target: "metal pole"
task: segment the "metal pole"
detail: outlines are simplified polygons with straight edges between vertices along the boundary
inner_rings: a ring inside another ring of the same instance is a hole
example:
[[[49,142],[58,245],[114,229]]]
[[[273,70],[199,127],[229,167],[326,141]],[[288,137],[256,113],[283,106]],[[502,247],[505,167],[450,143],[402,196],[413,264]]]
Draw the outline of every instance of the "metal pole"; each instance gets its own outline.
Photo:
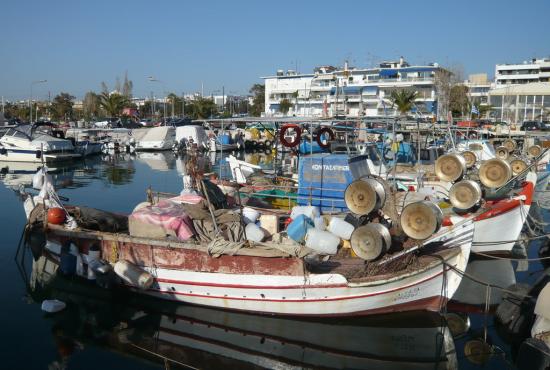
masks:
[[[29,107],[29,123],[32,123],[32,96],[33,82],[31,82],[30,90]]]

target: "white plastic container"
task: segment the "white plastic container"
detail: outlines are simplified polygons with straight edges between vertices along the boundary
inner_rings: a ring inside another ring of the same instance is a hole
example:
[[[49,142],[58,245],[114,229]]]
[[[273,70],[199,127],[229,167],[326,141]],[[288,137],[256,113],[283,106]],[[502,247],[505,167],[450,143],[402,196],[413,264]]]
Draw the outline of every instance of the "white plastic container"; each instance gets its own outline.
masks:
[[[305,245],[310,248],[322,254],[332,255],[336,254],[338,246],[340,242],[340,238],[337,236],[327,231],[323,231],[316,228],[310,228],[306,235],[306,241]]]
[[[45,249],[46,249],[54,254],[59,255],[61,254],[61,250],[62,248],[61,244],[58,243],[53,241],[47,240],[49,241],[46,241]]]
[[[252,208],[248,207],[244,207],[242,210],[243,219],[246,224],[255,223],[260,216],[260,212]]]
[[[315,228],[316,228],[322,231],[326,230],[326,226],[324,218],[322,216],[318,216],[320,217],[316,217],[313,221],[314,221]]]
[[[253,223],[248,223],[250,224],[246,225],[245,230],[247,240],[255,242],[261,242],[265,238],[265,234],[261,228],[255,224]]]
[[[120,260],[115,263],[114,269],[115,273],[127,284],[141,289],[148,289],[153,283],[154,279],[152,275],[148,272],[137,266],[125,260]]]
[[[340,238],[345,240],[349,240],[352,234],[355,229],[353,225],[347,222],[340,218],[332,217],[328,225],[327,230]]]
[[[290,217],[294,219],[301,214],[303,214],[312,220],[318,217],[319,217],[320,213],[318,207],[314,206],[296,206],[292,208],[292,209]]]
[[[88,252],[87,259],[88,268],[87,269],[87,279],[92,280],[96,279],[96,274],[94,270],[94,266],[98,263],[100,258],[101,252],[98,247],[93,249],[91,247]]]

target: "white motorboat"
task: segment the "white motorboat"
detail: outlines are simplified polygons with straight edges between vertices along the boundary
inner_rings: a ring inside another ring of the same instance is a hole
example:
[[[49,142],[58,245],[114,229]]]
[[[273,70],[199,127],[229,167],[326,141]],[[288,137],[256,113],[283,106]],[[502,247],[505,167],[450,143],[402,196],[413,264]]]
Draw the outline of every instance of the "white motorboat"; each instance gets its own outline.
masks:
[[[132,133],[135,139],[135,147],[137,151],[144,150],[170,150],[174,145],[176,141],[176,131],[174,127],[170,126],[161,126],[145,129],[141,129],[133,130]],[[138,138],[134,136],[134,133],[138,132],[143,130],[147,130],[142,136]]]
[[[0,161],[23,162],[50,162],[66,160],[71,160],[75,158],[80,158],[81,154],[77,153],[74,146],[71,141],[53,136],[50,124],[37,123],[33,124],[24,124],[8,129],[4,135],[0,138]]]
[[[198,149],[205,149],[209,148],[209,141],[206,133],[203,127],[198,125],[187,125],[183,126],[176,127],[176,133],[175,139],[180,148],[192,149],[196,145]]]

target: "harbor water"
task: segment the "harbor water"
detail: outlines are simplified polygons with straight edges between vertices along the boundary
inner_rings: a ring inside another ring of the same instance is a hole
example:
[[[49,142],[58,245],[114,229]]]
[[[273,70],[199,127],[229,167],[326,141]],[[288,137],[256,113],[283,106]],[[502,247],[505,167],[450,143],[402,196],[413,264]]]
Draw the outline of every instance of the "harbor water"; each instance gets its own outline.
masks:
[[[307,319],[254,315],[166,302],[135,295],[126,291],[101,288],[88,282],[51,273],[49,262],[32,254],[32,246],[19,248],[26,217],[17,191],[21,186],[30,187],[37,165],[3,162],[0,166],[0,192],[2,239],[0,279],[4,282],[1,315],[3,334],[1,369],[199,369],[318,368],[375,369],[513,369],[517,347],[495,329],[493,312],[485,312],[485,296],[491,296],[492,306],[502,297],[501,292],[464,280],[461,293],[463,301],[451,303],[443,314],[411,313],[349,318],[331,318]],[[137,204],[145,200],[148,187],[160,192],[179,193],[182,188],[182,175],[186,159],[166,152],[158,153],[103,155],[65,165],[51,166],[50,171],[59,195],[68,198],[68,202],[120,213],[130,213]],[[541,263],[503,260],[478,260],[470,263],[471,273],[497,272],[503,276],[489,277],[504,283],[534,283],[543,270]],[[230,172],[226,164],[216,154],[199,158],[196,164],[205,172]],[[68,304],[63,311],[51,314],[40,310],[44,299],[57,299]],[[492,352],[473,358],[465,356],[474,342],[488,342]],[[273,160],[267,153],[245,154],[245,159],[269,167]],[[535,205],[530,213],[542,221],[550,220],[550,214]],[[530,257],[535,257],[545,239],[532,241],[528,249]],[[459,335],[449,318],[470,325]],[[544,205],[544,192],[537,199]],[[470,304],[478,298],[480,304]]]

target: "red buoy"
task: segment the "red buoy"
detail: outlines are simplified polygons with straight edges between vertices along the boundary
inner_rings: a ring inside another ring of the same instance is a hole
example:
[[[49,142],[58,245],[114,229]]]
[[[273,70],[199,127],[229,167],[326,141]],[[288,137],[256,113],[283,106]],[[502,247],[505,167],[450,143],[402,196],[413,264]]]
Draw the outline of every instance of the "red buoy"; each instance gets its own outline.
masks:
[[[61,208],[54,207],[56,208],[51,208],[48,210],[47,217],[48,223],[59,225],[65,222],[66,216],[65,211]]]

